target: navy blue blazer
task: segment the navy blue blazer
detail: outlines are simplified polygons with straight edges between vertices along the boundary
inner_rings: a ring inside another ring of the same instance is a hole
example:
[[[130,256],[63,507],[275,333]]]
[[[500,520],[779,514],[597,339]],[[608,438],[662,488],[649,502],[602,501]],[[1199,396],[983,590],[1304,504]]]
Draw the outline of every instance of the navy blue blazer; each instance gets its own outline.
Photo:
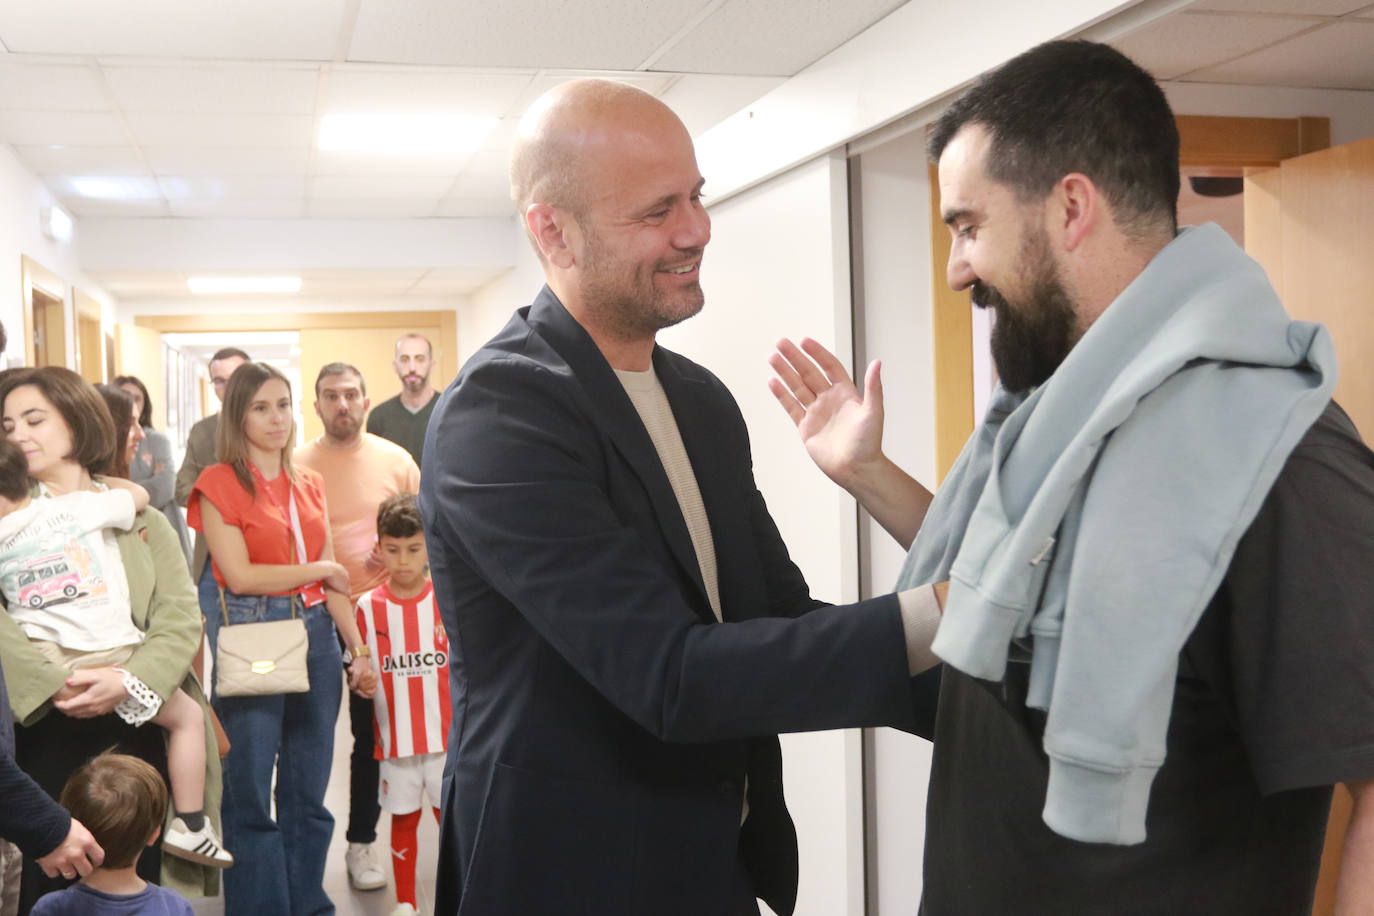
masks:
[[[592,340],[547,287],[467,364],[436,406],[426,438],[420,496],[435,590],[450,641],[453,712],[443,803],[437,913],[534,916],[698,916],[752,911],[755,893],[781,915],[793,912],[797,882],[797,838],[783,799],[778,732],[913,723],[910,687],[898,603],[890,596],[836,609],[815,601],[787,552],[753,479],[747,430],[736,404],[719,380],[699,366],[660,347],[652,355],[697,477],[715,545],[724,626],[713,617],[685,522],[649,435],[619,381]],[[740,823],[748,785],[748,819]]]

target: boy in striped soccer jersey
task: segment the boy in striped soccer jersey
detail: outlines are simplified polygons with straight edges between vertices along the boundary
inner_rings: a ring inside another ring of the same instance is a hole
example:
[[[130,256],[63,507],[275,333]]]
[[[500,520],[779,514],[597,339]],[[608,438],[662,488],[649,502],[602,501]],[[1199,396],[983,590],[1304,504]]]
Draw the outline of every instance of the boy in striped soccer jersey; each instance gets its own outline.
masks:
[[[413,494],[397,494],[380,503],[377,524],[379,548],[389,579],[360,598],[357,605],[358,627],[379,668],[381,685],[375,696],[376,757],[381,761],[380,804],[391,816],[392,863],[398,903],[391,916],[417,914],[415,883],[416,833],[426,795],[437,818],[450,717],[449,674],[449,646],[433,596],[420,514]]]

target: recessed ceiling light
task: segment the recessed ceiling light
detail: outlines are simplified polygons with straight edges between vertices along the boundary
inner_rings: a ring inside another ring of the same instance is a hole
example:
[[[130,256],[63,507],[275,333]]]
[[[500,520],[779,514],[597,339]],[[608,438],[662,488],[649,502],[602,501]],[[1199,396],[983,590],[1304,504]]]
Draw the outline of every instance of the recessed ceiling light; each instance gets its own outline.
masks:
[[[363,152],[414,155],[441,153],[470,153],[479,149],[499,122],[497,117],[456,114],[330,114],[322,116],[317,145],[321,151]]]
[[[190,277],[187,282],[188,288],[196,294],[257,293],[297,293],[301,288],[302,282],[300,277]]]
[[[160,196],[160,192],[154,182],[144,178],[122,177],[74,177],[69,180],[69,185],[76,194],[86,198],[106,200],[129,200],[154,199]]]

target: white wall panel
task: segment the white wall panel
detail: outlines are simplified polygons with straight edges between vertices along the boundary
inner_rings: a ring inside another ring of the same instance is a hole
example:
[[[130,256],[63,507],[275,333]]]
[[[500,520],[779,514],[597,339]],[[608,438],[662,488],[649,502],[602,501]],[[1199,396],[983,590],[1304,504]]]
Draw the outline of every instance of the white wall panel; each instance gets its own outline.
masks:
[[[712,208],[713,236],[702,265],[707,306],[699,316],[659,335],[661,343],[696,360],[719,376],[738,400],[751,432],[755,477],[793,557],[817,597],[835,602],[857,598],[856,511],[852,500],[822,476],[806,456],[792,424],[766,389],[767,357],[778,337],[810,335],[848,358],[852,348],[849,287],[847,198],[844,159],[826,157],[806,164],[748,192]],[[862,810],[858,731],[783,736],[787,801],[797,825],[801,854],[801,880],[797,910],[798,916],[858,916],[863,913]]]

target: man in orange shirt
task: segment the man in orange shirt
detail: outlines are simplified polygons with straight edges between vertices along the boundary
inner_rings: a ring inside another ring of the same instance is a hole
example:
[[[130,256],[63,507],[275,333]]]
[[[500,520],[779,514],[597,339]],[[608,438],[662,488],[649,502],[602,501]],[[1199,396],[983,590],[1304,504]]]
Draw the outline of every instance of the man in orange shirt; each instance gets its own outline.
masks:
[[[380,502],[398,493],[418,491],[420,471],[405,448],[363,430],[364,418],[369,407],[364,378],[356,367],[335,361],[322,367],[315,383],[315,410],[324,425],[324,433],[294,453],[295,462],[318,472],[324,478],[329,520],[336,559],[348,570],[351,596],[353,602],[387,578],[377,547],[376,518]],[[350,812],[346,838],[349,844],[346,860],[350,881],[360,891],[386,887],[386,870],[373,848],[380,811],[378,797],[379,770],[374,755],[373,706],[371,699],[359,702],[350,694],[350,717],[354,741],[350,770]]]

